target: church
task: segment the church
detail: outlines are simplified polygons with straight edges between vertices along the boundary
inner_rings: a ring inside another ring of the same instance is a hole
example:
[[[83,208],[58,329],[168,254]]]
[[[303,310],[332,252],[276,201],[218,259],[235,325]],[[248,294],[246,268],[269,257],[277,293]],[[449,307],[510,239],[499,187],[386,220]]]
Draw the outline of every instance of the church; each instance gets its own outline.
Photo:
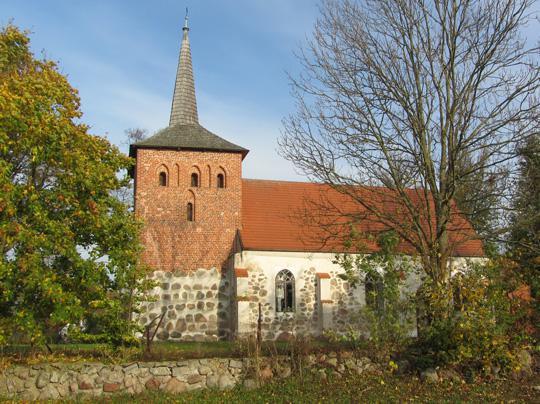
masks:
[[[134,182],[135,214],[145,222],[141,235],[144,248],[141,259],[152,271],[150,275],[158,284],[152,292],[156,299],[143,304],[138,323],[159,325],[156,336],[159,340],[212,340],[237,338],[255,334],[259,317],[263,339],[280,340],[296,335],[318,336],[329,330],[339,333],[347,332],[350,326],[355,326],[356,313],[366,303],[364,287],[353,288],[339,276],[344,270],[334,262],[335,254],[344,251],[342,238],[325,238],[319,219],[324,216],[309,201],[325,200],[335,206],[346,206],[351,204],[346,197],[325,184],[246,179],[242,175],[242,161],[248,157],[248,150],[230,142],[205,129],[199,122],[187,22],[187,17],[184,26],[169,125],[147,139],[130,145],[130,156],[135,159]],[[453,260],[463,263],[484,256],[481,241],[469,236],[474,230],[461,218],[460,230],[450,234],[456,240]],[[367,218],[358,224],[365,233],[380,231],[377,224]],[[368,241],[363,254],[375,251],[377,247]],[[413,278],[410,283],[412,289],[419,283]],[[402,252],[407,252],[407,246],[401,246]]]

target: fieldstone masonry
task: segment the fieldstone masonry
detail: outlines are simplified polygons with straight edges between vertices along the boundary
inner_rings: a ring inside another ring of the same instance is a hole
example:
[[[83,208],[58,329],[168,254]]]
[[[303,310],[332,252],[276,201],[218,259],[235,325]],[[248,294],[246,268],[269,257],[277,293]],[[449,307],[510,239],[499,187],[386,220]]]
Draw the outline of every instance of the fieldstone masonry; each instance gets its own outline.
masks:
[[[365,303],[364,289],[360,285],[355,289],[346,281],[338,276],[342,273],[342,269],[329,270],[330,278],[330,285],[332,304],[332,330],[338,333],[345,333],[353,329],[367,332],[366,325],[360,318],[360,312]]]
[[[14,398],[26,400],[38,400],[61,399],[77,396],[106,396],[116,393],[136,394],[148,390],[161,390],[174,394],[203,388],[228,389],[242,382],[246,388],[252,388],[274,377],[288,378],[293,372],[294,367],[289,357],[279,356],[259,359],[260,366],[258,379],[251,359],[218,358],[185,360],[178,362],[138,362],[120,365],[107,365],[99,363],[91,363],[71,364],[57,363],[10,367],[0,372],[0,398]],[[355,358],[351,352],[331,352],[327,354],[309,355],[303,359],[303,368],[321,372],[321,376],[325,378],[329,371],[338,374],[352,373],[361,374],[367,371],[373,371],[378,368],[367,358]]]
[[[167,312],[156,335],[158,340],[208,341],[228,338],[231,332],[230,313],[231,292],[230,281],[221,272],[214,268],[209,270],[201,269],[191,272],[175,272],[157,271],[150,277],[158,283],[152,293],[156,300],[142,305],[142,313],[139,318],[139,324],[145,326],[164,312]],[[152,326],[157,326],[157,319]]]
[[[239,319],[239,336],[246,334],[255,334],[259,312],[259,303],[261,304],[262,320],[261,328],[264,340],[286,340],[294,336],[308,335],[315,336],[321,335],[324,331],[322,321],[322,304],[317,295],[317,271],[315,267],[309,267],[296,274],[295,285],[296,304],[294,312],[286,313],[278,313],[275,309],[274,279],[269,277],[266,272],[253,262],[247,265],[248,280],[245,294],[249,301],[249,309],[247,317]],[[352,287],[338,276],[339,269],[330,271],[330,287],[332,302],[330,302],[332,330],[339,333],[345,333],[352,327],[359,329],[362,325],[358,314],[364,303],[363,291]],[[238,291],[240,299],[243,295]]]

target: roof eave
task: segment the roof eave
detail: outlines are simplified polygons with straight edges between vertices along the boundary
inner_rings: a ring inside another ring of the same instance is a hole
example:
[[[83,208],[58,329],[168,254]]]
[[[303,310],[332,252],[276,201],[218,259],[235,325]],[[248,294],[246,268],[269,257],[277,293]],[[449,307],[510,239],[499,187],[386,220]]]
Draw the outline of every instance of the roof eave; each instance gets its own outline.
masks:
[[[198,151],[214,152],[223,153],[242,153],[242,161],[250,151],[248,149],[244,149],[234,150],[219,148],[192,147],[167,146],[161,145],[157,145],[131,144],[130,147],[129,156],[136,159],[136,149],[161,149],[181,151],[183,150]]]
[[[344,253],[355,254],[361,254],[365,255],[372,254],[377,251],[349,251],[345,249],[326,250],[306,249],[284,248],[270,247],[250,246],[242,245],[242,251],[263,252],[273,252],[296,253],[301,253],[312,254],[316,253],[333,254],[340,254]],[[481,255],[477,253],[465,255],[460,253],[451,256],[451,258],[486,258],[485,254]],[[402,253],[406,255],[412,256],[415,254],[407,253]]]

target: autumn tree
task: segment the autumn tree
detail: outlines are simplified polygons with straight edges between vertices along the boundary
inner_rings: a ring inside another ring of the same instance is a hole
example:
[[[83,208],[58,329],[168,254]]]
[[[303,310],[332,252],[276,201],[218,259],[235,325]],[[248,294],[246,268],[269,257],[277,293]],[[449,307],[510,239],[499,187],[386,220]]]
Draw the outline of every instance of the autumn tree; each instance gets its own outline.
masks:
[[[524,279],[531,287],[534,298],[540,297],[540,135],[536,134],[527,139],[518,146],[519,160],[519,173],[513,205],[514,211],[512,217],[509,241],[509,249],[513,258],[519,263],[521,273]]]
[[[321,4],[321,15],[315,25],[313,35],[298,55],[303,68],[299,75],[291,78],[292,94],[296,101],[296,112],[284,119],[284,130],[280,142],[281,154],[312,180],[328,184],[339,192],[347,195],[376,221],[399,235],[420,259],[427,279],[444,288],[449,279],[448,261],[456,247],[450,236],[451,232],[471,236],[471,232],[451,227],[460,211],[455,206],[456,195],[463,195],[462,200],[479,198],[478,189],[470,186],[475,176],[481,175],[484,181],[504,175],[507,166],[515,157],[516,141],[538,130],[540,74],[537,45],[528,46],[521,34],[523,27],[534,20],[531,14],[531,0],[407,0],[327,0]],[[497,187],[492,190],[498,193],[506,191]],[[491,208],[480,203],[482,209]]]
[[[480,167],[461,181],[454,194],[454,199],[459,210],[468,220],[474,229],[483,241],[484,251],[488,257],[494,257],[500,254],[503,237],[507,230],[508,223],[504,220],[508,213],[508,207],[504,202],[505,188],[511,185],[509,179],[509,174],[513,171],[511,166],[505,165],[496,169],[491,167]],[[470,156],[464,156],[459,163],[458,171],[466,172],[469,167],[474,167],[477,163],[471,160]],[[480,160],[484,157],[480,155]]]
[[[78,95],[52,61],[35,58],[29,48],[28,34],[9,24],[0,31],[0,323],[0,336],[9,343],[9,337],[35,344],[46,342],[47,334],[68,323],[77,324],[83,320],[92,326],[90,330],[102,340],[120,344],[135,328],[129,318],[147,285],[138,257],[141,246],[138,236],[140,225],[113,193],[127,183],[128,177],[119,177],[116,173],[130,169],[132,162],[105,139],[90,134],[86,125],[82,123]]]

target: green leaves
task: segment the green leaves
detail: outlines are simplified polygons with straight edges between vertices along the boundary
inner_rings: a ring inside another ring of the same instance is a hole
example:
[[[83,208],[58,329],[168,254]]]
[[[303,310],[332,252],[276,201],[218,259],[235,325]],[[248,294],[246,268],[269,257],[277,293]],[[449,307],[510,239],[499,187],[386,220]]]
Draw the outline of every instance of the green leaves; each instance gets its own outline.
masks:
[[[437,310],[420,342],[424,349],[432,352],[423,354],[431,357],[435,364],[449,363],[466,368],[489,372],[493,366],[507,371],[513,364],[514,351],[518,348],[524,337],[519,325],[523,321],[525,312],[518,304],[518,299],[513,301],[509,296],[513,289],[512,283],[506,274],[507,270],[504,259],[485,264],[470,264],[466,272],[457,274],[451,278],[449,287],[444,290],[429,284],[425,291]],[[451,300],[450,311],[447,304],[436,306],[437,301]]]
[[[53,62],[35,59],[29,50],[29,36],[10,24],[0,32],[0,191],[0,320],[5,342],[9,334],[36,344],[56,335],[56,331],[66,324],[88,321],[88,333],[116,333],[115,342],[133,333],[134,327],[129,320],[131,311],[146,288],[145,273],[138,260],[141,247],[138,237],[140,225],[127,208],[112,195],[127,182],[126,173],[133,163],[105,139],[89,134],[87,126],[77,121],[82,116],[77,92],[60,73]]]
[[[413,303],[405,287],[406,278],[414,271],[413,261],[410,257],[397,253],[397,249],[400,239],[394,231],[379,233],[377,238],[378,252],[369,255],[351,254],[346,253],[336,255],[334,262],[342,267],[345,272],[338,277],[348,282],[353,287],[364,287],[366,305],[360,310],[360,315],[366,326],[370,338],[382,356],[388,355],[392,351],[401,349],[405,346],[404,342],[408,337],[412,329],[411,313],[413,308]],[[366,239],[352,231],[349,240],[349,246],[355,245],[359,240]]]

